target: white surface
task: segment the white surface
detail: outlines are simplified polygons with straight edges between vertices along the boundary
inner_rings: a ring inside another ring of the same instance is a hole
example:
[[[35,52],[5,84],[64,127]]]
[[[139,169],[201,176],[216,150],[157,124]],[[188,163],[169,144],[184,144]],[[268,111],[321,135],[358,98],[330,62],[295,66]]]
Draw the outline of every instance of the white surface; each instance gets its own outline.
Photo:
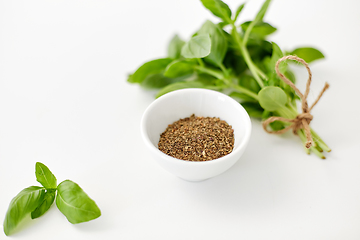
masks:
[[[35,162],[41,161],[51,169],[59,182],[69,178],[77,183],[98,203],[103,215],[95,221],[72,226],[54,206],[43,216],[15,235],[14,239],[173,239],[317,239],[360,239],[360,204],[359,113],[358,108],[360,83],[359,79],[360,1],[348,0],[339,1],[311,0],[296,1],[274,0],[265,19],[279,29],[271,38],[285,50],[300,46],[309,45],[317,47],[325,53],[327,59],[311,65],[314,80],[309,100],[314,99],[326,81],[330,82],[330,89],[313,111],[314,119],[311,124],[333,149],[325,161],[305,154],[298,139],[290,134],[280,137],[264,133],[259,122],[253,120],[253,133],[247,149],[242,158],[226,173],[206,181],[197,183],[186,182],[165,171],[149,157],[140,136],[140,119],[145,109],[153,100],[153,92],[147,92],[126,82],[127,75],[144,62],[154,58],[165,56],[168,40],[176,33],[187,39],[207,19],[216,20],[197,0],[156,0],[152,1],[108,0],[65,0],[61,1],[19,0],[0,0],[0,218],[4,217],[10,200],[23,188],[36,184],[34,173]],[[242,21],[253,18],[262,1],[250,0],[243,12]],[[299,67],[296,71],[300,89],[305,89],[306,71]],[[233,9],[243,1],[228,0]],[[1,230],[0,239],[7,239]]]
[[[222,93],[216,91],[205,89],[183,89],[174,91],[162,96],[154,101],[145,111],[141,120],[141,134],[146,146],[154,159],[165,169],[176,176],[189,181],[202,181],[217,176],[230,168],[240,159],[247,147],[251,134],[251,121],[249,116],[245,109],[236,101],[230,97]],[[160,136],[165,130],[169,124],[185,117],[191,116],[192,113],[198,116],[218,117],[222,120],[226,121],[232,128],[234,132],[234,149],[230,154],[212,161],[205,161],[197,162],[180,160],[163,153],[158,148]]]

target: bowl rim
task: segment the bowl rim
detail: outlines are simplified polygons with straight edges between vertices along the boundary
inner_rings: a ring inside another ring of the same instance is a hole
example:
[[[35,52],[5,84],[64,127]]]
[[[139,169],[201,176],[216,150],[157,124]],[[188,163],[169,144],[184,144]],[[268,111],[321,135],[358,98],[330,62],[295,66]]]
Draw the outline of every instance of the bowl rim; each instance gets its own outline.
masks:
[[[245,148],[250,139],[252,128],[250,117],[247,112],[241,104],[232,98],[225,94],[214,90],[198,88],[186,88],[172,91],[163,95],[156,99],[147,107],[142,116],[141,121],[141,135],[147,147],[154,153],[160,156],[167,161],[171,161],[172,163],[183,164],[210,164],[216,164],[221,162],[226,161],[238,152]],[[189,161],[173,157],[164,153],[154,146],[149,137],[146,130],[146,121],[153,108],[160,102],[177,95],[184,93],[185,92],[207,92],[207,94],[211,94],[219,96],[226,98],[226,100],[237,104],[234,106],[244,113],[245,119],[244,119],[248,126],[245,129],[245,135],[240,143],[237,148],[230,153],[222,157],[215,159],[204,161]]]

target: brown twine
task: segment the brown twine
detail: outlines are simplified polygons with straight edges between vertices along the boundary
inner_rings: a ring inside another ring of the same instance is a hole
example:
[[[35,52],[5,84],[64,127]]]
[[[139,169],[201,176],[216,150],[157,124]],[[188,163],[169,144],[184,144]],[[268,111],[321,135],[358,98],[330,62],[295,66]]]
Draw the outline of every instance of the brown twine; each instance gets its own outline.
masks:
[[[305,144],[305,148],[309,148],[314,145],[311,135],[310,129],[309,125],[313,117],[310,112],[320,99],[325,91],[329,88],[329,84],[326,82],[324,87],[315,101],[309,109],[308,104],[306,100],[310,90],[310,86],[312,75],[311,71],[308,64],[302,59],[298,57],[289,55],[290,56],[285,56],[279,59],[275,65],[275,69],[277,74],[280,78],[282,80],[292,88],[294,89],[297,94],[301,99],[302,113],[298,114],[294,119],[289,119],[281,117],[273,116],[264,121],[262,125],[265,131],[269,133],[276,134],[281,134],[286,132],[292,128],[294,134],[297,135],[297,130],[304,129],[306,135],[307,141]],[[309,76],[307,81],[305,93],[303,95],[300,91],[295,85],[280,72],[279,68],[279,64],[283,61],[288,60],[286,59],[295,60],[303,64],[306,68],[308,72]],[[281,130],[275,131],[271,131],[267,129],[267,126],[274,121],[280,121],[292,123],[292,124]]]

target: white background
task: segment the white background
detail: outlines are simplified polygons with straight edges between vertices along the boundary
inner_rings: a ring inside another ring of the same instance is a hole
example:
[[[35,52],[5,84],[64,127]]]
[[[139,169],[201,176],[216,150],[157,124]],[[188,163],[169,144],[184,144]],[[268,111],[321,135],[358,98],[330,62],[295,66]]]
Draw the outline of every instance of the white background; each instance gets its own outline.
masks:
[[[154,99],[154,93],[126,83],[127,75],[146,61],[166,56],[167,43],[176,32],[185,40],[207,19],[218,21],[196,0],[65,0],[61,1],[37,0],[0,0],[0,219],[4,218],[8,205],[13,197],[25,187],[38,184],[35,179],[34,168],[37,161],[47,164],[60,182],[68,178],[78,183],[101,208],[102,216],[91,222],[75,225],[70,224],[54,205],[43,217],[29,222],[12,238],[17,239],[198,239],[300,239],[360,239],[360,210],[359,107],[360,2],[353,0],[334,1],[316,0],[274,0],[264,19],[279,29],[271,38],[285,51],[301,46],[318,47],[327,57],[312,64],[313,80],[309,101],[313,101],[327,80],[331,86],[313,111],[314,119],[311,124],[333,150],[325,160],[306,155],[298,138],[289,133],[282,136],[269,135],[262,130],[260,122],[253,119],[253,133],[245,155],[229,170],[220,176],[198,183],[186,182],[166,172],[151,159],[140,136],[139,124],[143,112]],[[252,20],[263,1],[249,0],[241,16],[241,21]],[[297,67],[298,87],[303,90],[307,76],[303,68]],[[242,1],[228,0],[229,6],[234,10]],[[7,239],[1,227],[0,239]]]

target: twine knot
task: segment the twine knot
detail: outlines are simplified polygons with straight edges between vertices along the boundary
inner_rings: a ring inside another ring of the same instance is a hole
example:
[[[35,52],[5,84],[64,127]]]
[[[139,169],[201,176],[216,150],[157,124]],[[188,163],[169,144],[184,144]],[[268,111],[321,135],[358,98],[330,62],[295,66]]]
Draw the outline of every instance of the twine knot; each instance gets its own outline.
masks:
[[[263,127],[266,132],[276,134],[281,134],[286,132],[291,129],[296,136],[299,130],[304,129],[306,135],[307,141],[305,144],[305,148],[310,148],[314,143],[311,134],[311,130],[309,125],[313,118],[310,112],[320,99],[325,91],[329,88],[329,84],[326,82],[324,87],[315,101],[310,108],[308,107],[307,98],[310,90],[310,86],[312,75],[311,71],[307,63],[302,59],[298,57],[289,55],[291,56],[286,56],[279,59],[275,65],[275,69],[277,74],[280,78],[282,80],[292,88],[293,88],[301,100],[302,108],[302,113],[298,114],[294,119],[289,119],[277,116],[273,116],[269,118],[263,122]],[[295,60],[303,64],[306,68],[308,72],[309,76],[306,86],[306,89],[303,95],[298,88],[288,79],[280,72],[279,68],[279,64],[283,61],[288,60],[286,59]],[[292,123],[283,129],[276,131],[271,131],[267,129],[267,126],[274,121],[280,121]]]
[[[301,113],[297,115],[294,122],[293,130],[294,134],[297,134],[297,130],[304,128],[302,121],[305,120],[308,126],[313,118],[313,116],[309,113]]]

